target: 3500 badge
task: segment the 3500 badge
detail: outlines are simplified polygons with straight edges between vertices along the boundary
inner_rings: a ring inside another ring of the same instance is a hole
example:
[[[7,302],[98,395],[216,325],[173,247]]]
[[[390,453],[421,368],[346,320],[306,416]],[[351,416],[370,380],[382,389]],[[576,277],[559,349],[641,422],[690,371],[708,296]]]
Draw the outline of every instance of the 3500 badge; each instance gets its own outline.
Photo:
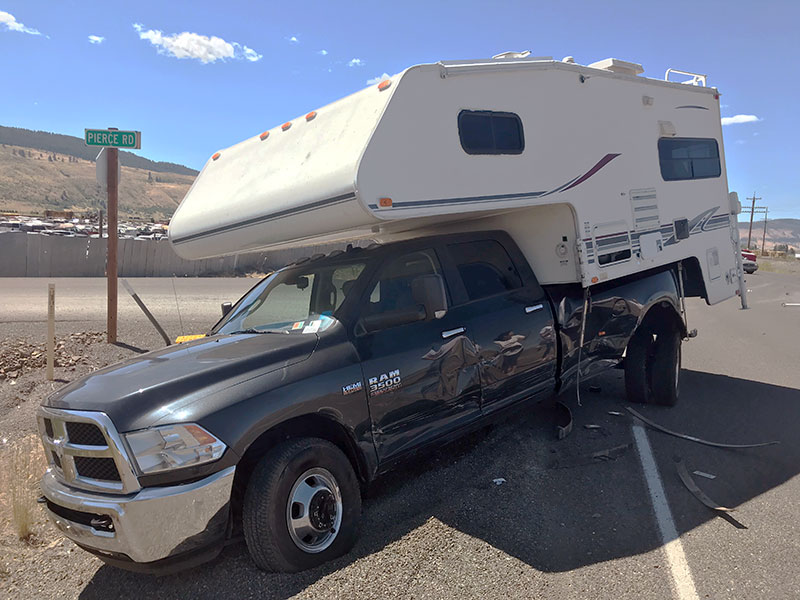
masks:
[[[379,395],[396,389],[400,387],[401,383],[400,370],[393,370],[376,377],[372,377],[368,379],[369,387],[369,395],[374,396]]]

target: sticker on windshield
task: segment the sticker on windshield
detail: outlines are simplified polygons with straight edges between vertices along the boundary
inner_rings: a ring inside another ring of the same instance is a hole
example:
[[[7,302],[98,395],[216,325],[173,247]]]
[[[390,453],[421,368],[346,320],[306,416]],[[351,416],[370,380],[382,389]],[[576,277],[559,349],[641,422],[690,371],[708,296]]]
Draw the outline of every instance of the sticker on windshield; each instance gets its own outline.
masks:
[[[305,322],[303,321],[299,321],[301,322],[296,322],[292,325],[291,330],[297,330],[302,328]]]
[[[314,320],[304,327],[302,334],[317,333],[321,325],[322,321],[320,320]]]

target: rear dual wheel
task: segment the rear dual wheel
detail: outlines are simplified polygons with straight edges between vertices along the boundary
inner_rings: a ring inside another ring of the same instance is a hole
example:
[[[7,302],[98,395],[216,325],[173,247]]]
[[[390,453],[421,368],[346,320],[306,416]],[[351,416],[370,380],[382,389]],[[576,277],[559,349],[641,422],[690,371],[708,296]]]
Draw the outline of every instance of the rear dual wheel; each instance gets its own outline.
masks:
[[[628,345],[625,361],[625,383],[628,400],[637,403],[671,406],[676,404],[679,396],[681,359],[681,332],[672,319],[659,323],[653,318],[642,323],[634,333]]]

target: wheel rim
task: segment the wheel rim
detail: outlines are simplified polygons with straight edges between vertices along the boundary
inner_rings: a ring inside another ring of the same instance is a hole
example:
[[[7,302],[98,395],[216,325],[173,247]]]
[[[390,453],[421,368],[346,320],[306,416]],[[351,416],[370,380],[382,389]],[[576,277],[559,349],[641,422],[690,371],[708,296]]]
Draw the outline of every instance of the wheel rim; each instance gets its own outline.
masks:
[[[342,518],[342,501],[341,492],[336,480],[330,472],[322,468],[313,468],[302,474],[293,485],[288,498],[286,510],[286,521],[290,536],[297,547],[308,553],[319,553],[328,548],[335,540],[340,529]]]

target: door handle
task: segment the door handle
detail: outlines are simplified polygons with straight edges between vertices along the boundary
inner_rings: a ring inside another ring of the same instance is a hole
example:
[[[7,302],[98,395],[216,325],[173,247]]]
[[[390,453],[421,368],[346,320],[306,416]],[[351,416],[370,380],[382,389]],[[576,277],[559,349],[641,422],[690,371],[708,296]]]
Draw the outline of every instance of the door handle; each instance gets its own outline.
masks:
[[[464,327],[459,327],[454,329],[448,330],[441,332],[442,339],[447,339],[453,336],[464,333],[467,329]]]
[[[528,314],[538,311],[542,309],[543,309],[543,305],[544,304],[540,303],[535,305],[525,307],[525,313]]]

